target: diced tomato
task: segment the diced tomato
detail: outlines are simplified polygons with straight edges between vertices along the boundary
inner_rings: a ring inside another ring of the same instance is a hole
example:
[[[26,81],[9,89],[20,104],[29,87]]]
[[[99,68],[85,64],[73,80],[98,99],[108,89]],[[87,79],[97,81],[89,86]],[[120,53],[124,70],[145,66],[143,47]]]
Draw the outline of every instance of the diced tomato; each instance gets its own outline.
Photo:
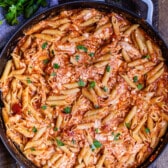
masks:
[[[20,104],[18,103],[14,103],[12,106],[12,110],[14,115],[17,114],[21,114],[21,110],[22,108]]]

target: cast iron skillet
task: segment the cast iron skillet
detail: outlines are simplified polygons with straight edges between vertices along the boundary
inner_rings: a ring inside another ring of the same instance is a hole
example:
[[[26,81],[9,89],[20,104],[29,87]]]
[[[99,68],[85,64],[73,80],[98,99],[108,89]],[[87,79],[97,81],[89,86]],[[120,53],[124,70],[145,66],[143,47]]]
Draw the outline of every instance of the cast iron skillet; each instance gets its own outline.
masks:
[[[0,58],[0,74],[2,74],[4,68],[7,62],[10,58],[10,54],[11,52],[14,48],[16,44],[23,35],[23,31],[32,25],[50,16],[59,14],[61,10],[68,10],[82,8],[95,8],[101,11],[110,12],[115,11],[113,12],[119,13],[123,15],[129,20],[133,23],[138,23],[144,30],[148,35],[152,37],[154,41],[158,44],[162,51],[168,67],[168,48],[163,40],[157,32],[153,29],[151,25],[142,19],[140,18],[135,14],[125,9],[122,9],[118,6],[114,4],[109,4],[102,2],[89,2],[85,1],[79,2],[80,1],[76,2],[66,3],[64,4],[52,7],[48,9],[42,13],[32,18],[21,27],[13,36],[9,41],[2,51]],[[3,106],[2,98],[1,100],[0,98],[0,136],[4,144],[5,145],[9,152],[21,166],[28,168],[38,168],[27,159],[26,158],[17,147],[6,135],[6,131],[2,116],[1,110]],[[162,152],[168,141],[168,130],[166,133],[160,141],[157,147],[153,152],[146,160],[144,163],[139,166],[139,168],[144,168],[150,165],[152,161],[154,161],[157,156]]]

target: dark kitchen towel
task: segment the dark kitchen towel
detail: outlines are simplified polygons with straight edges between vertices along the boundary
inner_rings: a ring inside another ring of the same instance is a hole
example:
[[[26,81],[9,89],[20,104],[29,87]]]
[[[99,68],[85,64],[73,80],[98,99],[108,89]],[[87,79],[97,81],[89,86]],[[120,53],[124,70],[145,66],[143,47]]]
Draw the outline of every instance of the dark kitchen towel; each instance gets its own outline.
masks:
[[[111,3],[115,3],[122,7],[124,7],[136,13],[142,17],[142,18],[146,18],[146,16],[148,8],[143,1],[145,0],[105,0],[106,2]],[[6,21],[1,25],[0,26],[0,51],[15,32],[16,32],[21,25],[27,21],[27,20],[20,16],[19,19],[19,24],[15,26],[9,26],[6,22]],[[74,1],[76,0],[48,0],[48,6],[44,8],[40,8],[35,14],[39,13],[50,7],[59,3],[62,3]],[[158,25],[158,0],[152,0],[154,8],[153,26],[157,29]],[[1,8],[0,9],[0,20],[3,20],[4,18],[5,11]],[[96,0],[99,1],[104,1],[102,0]],[[144,1],[148,1],[150,0],[146,0]]]

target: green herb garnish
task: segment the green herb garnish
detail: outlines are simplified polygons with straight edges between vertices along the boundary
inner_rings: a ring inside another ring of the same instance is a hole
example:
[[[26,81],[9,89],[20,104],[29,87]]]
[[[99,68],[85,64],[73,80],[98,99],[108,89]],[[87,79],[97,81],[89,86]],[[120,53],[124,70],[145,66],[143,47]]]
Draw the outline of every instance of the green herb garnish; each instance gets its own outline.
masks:
[[[45,41],[42,45],[42,49],[45,49],[47,47],[48,43],[46,42]]]
[[[110,72],[111,67],[108,65],[107,64],[106,71],[106,72]]]
[[[91,81],[89,84],[89,88],[94,88],[96,84],[95,81]]]
[[[94,148],[99,148],[103,145],[97,140],[94,140],[93,143],[93,145],[96,147]]]
[[[76,61],[79,61],[80,56],[78,55],[76,55],[75,58]]]
[[[52,55],[54,56],[55,55],[54,50],[51,50]]]
[[[134,76],[133,78],[133,82],[136,83],[138,80],[138,76]]]
[[[37,128],[34,126],[32,129],[32,130],[35,134],[37,132]]]
[[[108,90],[108,88],[104,86],[103,88],[104,92],[107,92]]]
[[[41,110],[44,110],[48,108],[46,107],[48,106],[44,105],[40,107],[43,109]]]
[[[63,110],[63,112],[67,114],[71,113],[71,107],[65,107]]]
[[[145,131],[148,135],[150,133],[150,129],[149,128],[145,128]]]
[[[131,128],[131,124],[129,123],[125,123],[125,125],[129,130]]]
[[[115,141],[119,140],[120,134],[121,133],[114,134],[113,132],[112,135],[114,137],[114,141]]]
[[[56,63],[54,63],[53,66],[54,69],[59,69],[60,67],[60,65]]]
[[[99,133],[99,129],[97,127],[95,130],[96,133]]]
[[[80,87],[84,87],[85,86],[85,82],[81,79],[79,79],[78,84]]]
[[[55,126],[54,131],[58,131],[58,128],[56,127]]]
[[[141,58],[143,58],[150,59],[150,55],[146,55]]]
[[[77,48],[79,50],[83,50],[81,51],[87,52],[88,50],[85,46],[81,45],[78,45]]]
[[[89,54],[90,57],[94,57],[95,54],[92,52],[90,53]]]
[[[49,75],[52,76],[53,76],[53,77],[57,75],[55,74],[57,73],[53,72]]]
[[[72,143],[75,144],[77,142],[73,139],[72,138]]]
[[[35,148],[31,147],[33,148],[30,148],[31,151],[35,151]]]
[[[60,146],[64,146],[64,144],[61,140],[57,139],[56,138],[57,145]]]
[[[31,78],[27,78],[27,83],[29,84],[33,82],[29,79]]]
[[[137,87],[140,91],[143,87],[143,85],[142,84],[138,84]]]
[[[48,64],[49,60],[48,59],[44,59],[46,60],[43,60],[43,64]]]

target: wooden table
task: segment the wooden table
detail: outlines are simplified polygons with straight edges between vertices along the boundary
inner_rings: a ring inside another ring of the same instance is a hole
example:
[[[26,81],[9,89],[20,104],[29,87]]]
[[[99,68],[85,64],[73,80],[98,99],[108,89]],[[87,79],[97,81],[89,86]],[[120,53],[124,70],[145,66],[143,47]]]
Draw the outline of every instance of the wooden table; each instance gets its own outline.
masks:
[[[168,0],[159,0],[159,32],[163,38],[166,42],[168,45],[168,15],[167,17],[168,11]],[[0,139],[0,168],[17,168],[19,167],[16,162],[9,154],[5,148]],[[160,156],[149,168],[167,168],[168,166],[168,144],[167,146]]]

